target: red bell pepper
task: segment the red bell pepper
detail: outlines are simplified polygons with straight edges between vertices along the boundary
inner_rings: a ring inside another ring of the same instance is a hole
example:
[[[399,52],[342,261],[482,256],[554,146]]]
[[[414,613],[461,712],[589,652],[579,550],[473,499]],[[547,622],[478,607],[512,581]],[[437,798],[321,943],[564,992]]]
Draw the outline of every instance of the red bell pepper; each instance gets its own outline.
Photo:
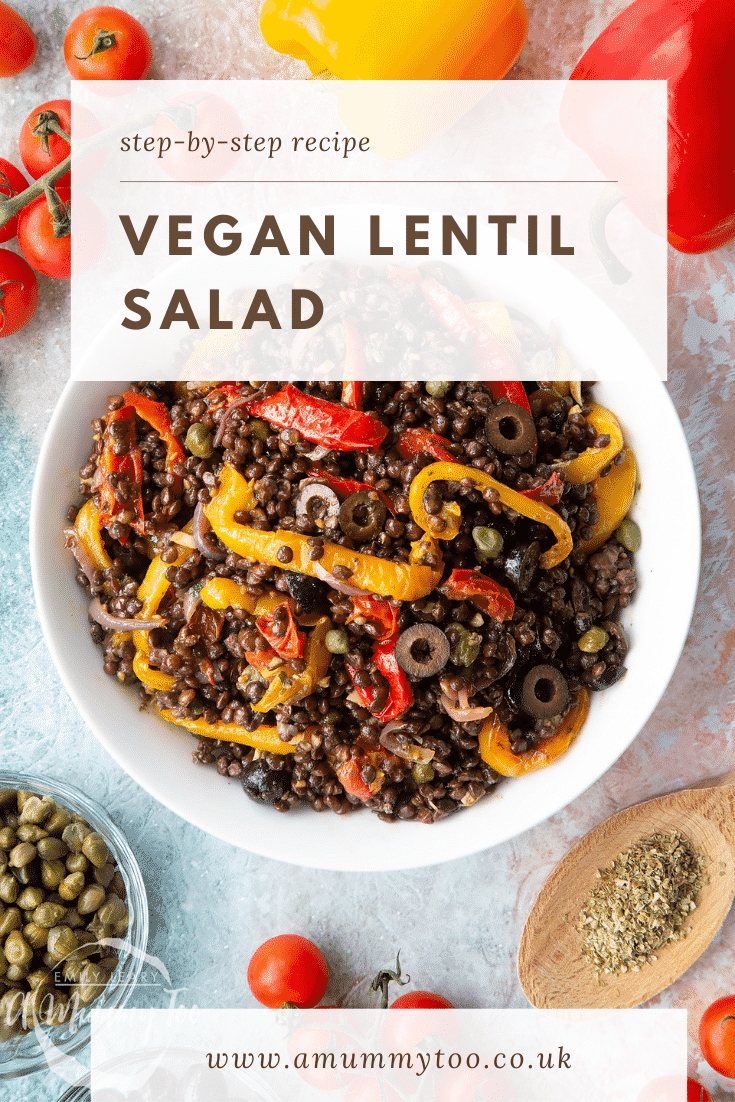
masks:
[[[612,21],[585,53],[571,75],[571,80],[668,80],[668,243],[683,253],[700,253],[715,249],[735,239],[735,142],[731,141],[735,111],[735,83],[732,78],[733,49],[735,42],[735,4],[730,0],[636,0]],[[618,129],[606,114],[606,130],[595,125],[599,116],[594,105],[574,111],[574,99],[565,97],[565,129],[572,140],[589,151],[604,175],[623,181],[630,156],[645,157],[647,130],[644,104],[642,116],[639,97],[624,114],[618,111]],[[651,224],[646,195],[626,195],[628,203],[646,224]]]
[[[249,664],[259,671],[263,672],[274,668],[276,665],[281,663],[280,657],[271,646],[263,650],[253,651],[246,651],[245,656]]]
[[[387,702],[379,712],[373,712],[374,717],[382,723],[401,717],[413,704],[413,695],[411,687],[395,656],[395,637],[375,646],[373,653],[373,663],[387,681],[389,686],[389,693]],[[355,684],[355,691],[366,707],[371,710],[375,697],[374,691],[367,687],[362,689]],[[353,681],[358,669],[345,662],[345,667]]]
[[[468,599],[478,608],[499,622],[507,620],[513,616],[515,605],[509,591],[490,578],[476,571],[465,569],[454,569],[445,583],[440,587],[440,591],[451,600]]]
[[[401,456],[405,459],[410,459],[421,453],[429,454],[438,461],[457,463],[457,456],[448,450],[452,443],[439,435],[422,428],[409,428],[400,434],[396,446]]]
[[[294,428],[307,440],[337,450],[373,450],[381,445],[388,431],[387,427],[364,412],[348,409],[341,405],[303,393],[291,384],[287,384],[284,388],[250,407],[251,414],[281,428]]]
[[[185,461],[183,449],[179,440],[173,433],[171,419],[166,406],[162,403],[154,401],[138,393],[127,391],[122,396],[128,407],[132,407],[139,417],[151,425],[159,434],[167,447],[166,470],[170,471],[173,465]]]
[[[563,494],[564,484],[558,472],[553,472],[551,476],[540,486],[530,489],[520,491],[523,495],[531,500],[540,501],[552,506],[558,504]]]
[[[377,488],[356,480],[334,475],[317,467],[309,469],[307,473],[309,477],[326,484],[341,496],[346,497],[358,492],[366,490],[377,493],[391,514],[396,515],[396,509],[386,494]]]
[[[519,373],[509,352],[488,330],[481,320],[472,313],[464,302],[435,279],[424,279],[420,285],[425,298],[447,329],[458,338],[471,333],[475,339],[472,355],[478,370],[491,379],[486,384],[495,397],[506,397],[530,412],[530,406],[521,382],[512,378]],[[515,396],[509,398],[509,392]]]
[[[302,657],[304,650],[306,636],[304,632],[298,631],[289,603],[285,598],[284,601],[256,619],[256,628],[279,656],[289,659]],[[277,609],[285,609],[286,617],[286,632],[280,635],[275,634],[274,629]]]
[[[343,404],[353,409],[360,409],[362,401],[362,389],[363,383],[359,382],[343,382],[341,400]]]
[[[224,406],[228,406],[239,397],[243,387],[243,383],[239,382],[226,382],[220,384],[206,395],[206,401],[210,410],[217,410]]]
[[[383,628],[382,633],[378,641],[385,641],[395,635],[398,629],[398,607],[390,602],[366,594],[353,597],[353,610],[347,620],[348,624],[359,617],[376,622]]]
[[[133,485],[137,487],[137,494],[124,505],[134,507],[136,516],[130,525],[141,535],[145,535],[145,524],[142,497],[142,458],[140,449],[136,441],[136,434],[132,406],[124,405],[120,409],[108,412],[106,427],[103,439],[104,444],[99,466],[102,479],[100,490],[100,525],[105,527],[120,513],[124,506],[117,498],[114,487],[108,479],[111,474],[122,476]],[[129,421],[128,431],[130,435],[128,452],[122,456],[116,456],[114,449],[115,438],[111,431],[112,424],[121,421]],[[119,541],[125,544],[126,537]]]

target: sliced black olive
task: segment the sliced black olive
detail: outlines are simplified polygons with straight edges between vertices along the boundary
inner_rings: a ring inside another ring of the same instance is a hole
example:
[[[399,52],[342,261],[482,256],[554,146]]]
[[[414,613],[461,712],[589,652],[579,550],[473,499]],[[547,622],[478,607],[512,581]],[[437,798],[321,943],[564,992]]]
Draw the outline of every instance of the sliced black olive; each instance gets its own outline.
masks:
[[[522,407],[512,403],[503,403],[494,407],[487,417],[485,426],[487,438],[496,451],[508,455],[520,455],[530,450],[536,442],[536,431],[534,422],[530,414]]]
[[[340,509],[339,499],[335,491],[330,487],[322,483],[314,482],[303,486],[299,491],[294,503],[296,515],[305,514],[312,522],[318,518],[328,518],[333,521],[337,519]]]
[[[297,602],[304,613],[308,613],[326,602],[328,587],[319,580],[294,571],[287,571],[286,576],[286,583],[290,594]]]
[[[547,664],[542,664],[532,668],[524,678],[521,693],[521,706],[531,716],[540,719],[548,719],[562,712],[569,702],[569,692],[566,680],[559,670]]]
[[[366,542],[375,538],[381,532],[386,516],[386,508],[376,491],[362,490],[351,495],[343,502],[339,514],[339,523],[345,535],[356,542]]]
[[[605,669],[596,679],[589,683],[587,687],[591,690],[596,691],[600,691],[610,687],[622,679],[627,671],[626,667],[620,666],[610,666],[606,665]]]
[[[243,769],[241,776],[241,783],[246,794],[256,801],[271,804],[282,798],[289,791],[290,785],[289,776],[286,771],[270,769],[262,758],[248,763]]]
[[[433,676],[444,668],[449,658],[451,649],[448,638],[442,630],[433,624],[417,623],[402,632],[396,643],[395,654],[397,662],[409,676],[419,678]]]
[[[505,559],[505,572],[508,577],[515,585],[519,592],[526,592],[530,588],[540,557],[540,545],[538,541],[534,541],[527,545],[518,547],[508,553]]]

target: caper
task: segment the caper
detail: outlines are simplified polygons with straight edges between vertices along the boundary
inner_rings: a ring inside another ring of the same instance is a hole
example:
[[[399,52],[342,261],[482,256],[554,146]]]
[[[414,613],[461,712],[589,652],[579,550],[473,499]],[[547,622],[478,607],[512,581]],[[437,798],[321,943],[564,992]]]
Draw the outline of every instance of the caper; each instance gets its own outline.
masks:
[[[7,827],[0,829],[0,848],[7,851],[11,850],[16,843],[17,840],[15,831]]]
[[[37,852],[35,846],[28,842],[20,842],[10,851],[9,858],[10,867],[21,868],[26,865],[35,858]]]
[[[2,948],[0,948],[0,978],[6,974],[8,965],[4,952]]]
[[[89,962],[83,968],[74,990],[82,1004],[87,1004],[102,993],[109,980],[109,973],[97,963]]]
[[[641,531],[639,525],[627,515],[621,522],[616,532],[616,537],[619,543],[628,551],[632,553],[639,551],[642,540]]]
[[[80,852],[76,853],[70,853],[65,860],[66,867],[69,872],[86,872],[89,865],[88,859]]]
[[[46,968],[38,968],[28,974],[27,981],[32,991],[41,987],[47,990],[52,985],[53,979],[52,975]]]
[[[76,935],[78,942],[78,947],[69,954],[69,959],[76,960],[84,960],[93,955],[99,951],[99,944],[98,939],[95,934],[87,930],[77,930]]]
[[[0,941],[6,937],[10,932],[23,926],[23,923],[20,909],[14,906],[9,906],[0,920]]]
[[[81,853],[84,841],[88,834],[92,833],[92,829],[81,823],[77,822],[71,822],[64,830],[62,834],[62,839],[72,853]]]
[[[80,977],[84,964],[84,960],[72,958],[65,961],[62,968],[64,979],[67,983],[76,983]]]
[[[17,965],[22,967],[28,965],[32,959],[33,955],[33,949],[25,940],[20,930],[16,929],[9,933],[4,944],[4,951],[8,965]]]
[[[23,934],[26,941],[35,949],[39,949],[46,945],[48,937],[48,929],[40,927],[31,921],[23,927]]]
[[[334,629],[327,632],[325,638],[325,646],[330,653],[337,654],[346,654],[350,649],[350,642],[347,632],[341,629]]]
[[[326,725],[333,725],[338,722],[340,717],[338,712],[334,711],[329,711],[323,718],[320,722]],[[120,894],[115,888],[116,894]]]
[[[0,1041],[7,1039],[20,1031],[23,1005],[25,996],[23,991],[13,989],[5,992],[0,998]]]
[[[203,459],[210,458],[213,454],[214,449],[212,433],[201,423],[194,423],[188,429],[185,440],[185,445],[189,452],[195,456]]]
[[[122,920],[126,914],[127,909],[123,901],[112,892],[106,899],[104,903],[97,911],[97,916],[102,923],[114,925]]]
[[[60,838],[47,836],[40,839],[36,846],[38,854],[43,860],[54,861],[66,855],[68,851],[67,848]]]
[[[57,808],[57,810],[51,815],[46,824],[46,828],[50,835],[57,837],[62,835],[64,829],[68,826],[71,821],[71,817],[69,812],[62,808]]]
[[[80,915],[90,914],[97,910],[105,900],[106,894],[104,888],[99,885],[91,884],[86,887],[80,894],[77,900],[77,909]]]
[[[40,798],[34,795],[25,801],[20,816],[21,822],[29,823],[39,825],[45,821],[53,812],[56,806],[54,800],[49,797]]]
[[[474,632],[469,632],[461,623],[455,622],[449,625],[449,631],[454,631],[458,636],[450,652],[450,659],[453,664],[468,667],[474,663],[479,656],[482,637]]]
[[[433,766],[429,763],[420,763],[416,762],[411,769],[413,779],[417,785],[431,782],[435,776],[435,772]]]
[[[472,529],[472,536],[478,551],[487,558],[492,559],[498,558],[502,551],[503,547],[503,538],[500,532],[491,527],[477,526]]]
[[[270,434],[271,436],[271,431],[267,423],[260,419],[256,419],[251,422],[252,434],[257,438],[265,442]]]
[[[54,889],[59,887],[66,874],[66,868],[62,860],[48,861],[41,861],[41,877],[44,887],[48,889]]]
[[[430,397],[437,398],[444,398],[454,384],[450,381],[427,380],[425,384],[425,390]]]
[[[46,928],[50,928],[59,924],[65,915],[67,909],[59,904],[48,902],[44,902],[34,909],[32,920],[36,925]]]
[[[602,628],[598,626],[594,626],[582,635],[578,642],[578,646],[580,650],[586,653],[597,653],[606,645],[609,640],[609,634]]]
[[[17,898],[16,905],[23,910],[33,910],[42,903],[44,902],[45,896],[44,890],[35,886],[26,886]]]
[[[25,886],[37,883],[39,876],[39,863],[37,859],[34,860],[15,870],[14,874],[16,879],[20,885]]]
[[[64,901],[70,902],[76,899],[85,886],[85,880],[84,873],[80,872],[68,874],[58,885],[58,892]]]
[[[44,1017],[42,1019],[47,1026],[54,1026],[64,1024],[68,1019],[73,1007],[65,993],[54,989],[47,993],[43,1011]]]
[[[35,794],[27,791],[19,790],[16,794],[16,803],[18,811],[21,813],[27,801],[33,798],[37,798]]]
[[[36,824],[26,822],[22,822],[17,829],[16,833],[19,840],[27,842],[36,843],[40,840],[46,837],[47,833],[44,828]]]
[[[84,916],[82,916],[75,910],[71,908],[64,920],[66,924],[75,929],[80,929],[84,927]]]
[[[20,889],[17,881],[11,873],[6,873],[0,876],[0,900],[5,903],[14,903],[18,896]]]
[[[115,872],[110,886],[112,891],[121,899],[125,900],[127,896],[127,891],[124,878],[118,868]],[[336,722],[336,720],[332,720],[332,722]]]
[[[59,925],[49,930],[47,949],[48,953],[58,961],[64,959],[69,953],[78,948],[78,939],[73,930],[69,927],[65,925]]]
[[[12,982],[21,981],[26,979],[29,971],[29,964],[9,964],[6,972],[5,979],[6,982]]]
[[[93,869],[93,880],[105,888],[109,888],[114,875],[115,870],[113,864],[109,861],[98,867]]]
[[[103,837],[98,832],[91,832],[84,840],[82,846],[82,852],[92,863],[97,869],[105,864],[109,859],[109,850]]]

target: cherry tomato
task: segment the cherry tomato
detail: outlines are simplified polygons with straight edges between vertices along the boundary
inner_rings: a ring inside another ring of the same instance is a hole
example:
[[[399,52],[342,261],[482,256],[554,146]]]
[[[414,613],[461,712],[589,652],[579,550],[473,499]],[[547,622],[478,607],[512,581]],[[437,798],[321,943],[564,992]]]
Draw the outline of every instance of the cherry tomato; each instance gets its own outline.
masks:
[[[71,101],[59,99],[41,104],[30,113],[22,125],[19,140],[20,157],[26,169],[35,180],[53,168],[69,155],[70,145],[65,139],[52,132],[46,135],[33,133],[48,119],[53,119],[66,134],[71,135]],[[70,186],[70,173],[67,173],[56,183],[61,186]]]
[[[221,96],[211,95],[202,100],[199,91],[179,95],[170,103],[178,124],[166,114],[161,114],[153,125],[153,136],[157,139],[170,138],[170,148],[155,162],[172,178],[182,180],[209,181],[219,179],[232,168],[241,154],[232,148],[232,138],[242,133],[242,124],[236,109]],[[205,138],[210,144],[208,153]],[[211,146],[212,138],[216,144]]]
[[[735,1078],[735,996],[726,996],[717,1000],[706,1009],[700,1022],[699,1031],[699,1043],[704,1058],[715,1070],[726,1077]]]
[[[256,999],[267,1007],[277,1009],[289,1003],[301,1008],[315,1007],[324,995],[328,982],[328,968],[322,953],[314,943],[299,935],[287,934],[274,937],[265,942],[255,951],[248,966],[247,979],[251,990]]]
[[[0,157],[0,199],[11,198],[28,188],[28,182],[19,170],[10,162]],[[6,225],[0,228],[0,242],[6,242],[16,236],[17,230],[17,216],[14,216]]]
[[[454,1009],[453,1004],[442,996],[427,991],[420,990],[407,993],[398,997],[391,1005],[390,1009]]]
[[[83,12],[75,18],[68,28],[64,41],[64,55],[67,67],[72,77],[79,80],[139,80],[147,77],[152,61],[152,49],[149,37],[145,29],[135,18],[118,8],[109,6],[98,6]]]
[[[56,188],[57,195],[73,221],[73,232],[58,238],[54,238],[53,219],[44,195],[21,211],[18,217],[18,240],[21,250],[32,267],[43,274],[60,279],[70,278],[73,270],[75,276],[82,274],[97,263],[105,249],[107,237],[106,223],[99,209],[93,201],[78,189]]]
[[[9,336],[24,327],[32,318],[36,308],[38,297],[38,286],[35,274],[23,258],[8,249],[0,249],[0,338]]]
[[[34,33],[26,21],[12,8],[0,0],[0,77],[15,76],[31,65],[36,57],[37,43]]]

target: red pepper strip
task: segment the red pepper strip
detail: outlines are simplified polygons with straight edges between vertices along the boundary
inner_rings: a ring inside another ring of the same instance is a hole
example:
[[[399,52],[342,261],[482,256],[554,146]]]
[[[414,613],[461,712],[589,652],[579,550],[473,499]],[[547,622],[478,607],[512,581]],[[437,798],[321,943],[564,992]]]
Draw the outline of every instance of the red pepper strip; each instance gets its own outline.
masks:
[[[170,471],[174,464],[184,462],[185,458],[182,446],[177,437],[173,434],[171,418],[164,403],[156,402],[140,394],[129,391],[122,394],[128,406],[132,407],[139,416],[153,427],[159,434],[167,447],[166,470]]]
[[[398,718],[410,708],[413,702],[413,695],[410,685],[396,659],[395,654],[396,639],[394,637],[374,647],[373,663],[388,682],[390,689],[388,699],[381,711],[372,713],[377,720],[384,722]],[[370,711],[375,698],[375,692],[368,688],[359,688],[353,680],[358,670],[345,662],[345,667],[351,678],[357,695]]]
[[[228,406],[239,397],[244,383],[238,382],[230,382],[221,384],[206,395],[206,400],[207,404],[211,410],[217,410],[224,406]],[[217,398],[217,402],[212,400]]]
[[[564,484],[562,480],[557,472],[553,472],[543,485],[530,489],[520,491],[523,495],[531,500],[543,502],[550,505],[555,505],[559,503],[563,494]]]
[[[307,440],[337,450],[372,450],[378,448],[387,434],[388,428],[364,412],[347,409],[341,405],[303,393],[291,384],[287,384],[284,388],[250,407],[251,414],[281,428],[294,428]]]
[[[342,386],[342,396],[341,398],[342,404],[354,409],[360,409],[362,398],[361,391],[363,383],[359,382],[344,382]]]
[[[417,285],[421,284],[423,278],[421,273],[417,267],[405,268],[390,265],[386,269],[386,275],[389,281],[399,286],[413,284]]]
[[[451,600],[469,599],[473,604],[500,623],[513,617],[515,605],[509,591],[490,578],[475,571],[467,569],[454,569],[445,583],[439,589]]]
[[[427,454],[439,461],[457,462],[457,456],[444,448],[452,443],[439,435],[422,428],[410,428],[401,433],[397,442],[397,448],[401,456],[405,459],[410,459],[421,453]]]
[[[308,470],[307,475],[311,478],[327,484],[339,494],[345,497],[364,490],[376,492],[392,515],[396,515],[395,507],[387,495],[381,490],[362,482],[333,475],[316,467]]]
[[[375,794],[363,780],[360,773],[362,762],[356,759],[350,759],[336,765],[335,772],[346,793],[364,802],[368,801]]]
[[[141,535],[145,534],[144,512],[142,498],[142,456],[136,440],[132,406],[126,405],[119,409],[108,413],[104,447],[100,461],[100,472],[102,476],[100,495],[99,521],[101,526],[106,526],[121,510],[123,506],[116,498],[115,490],[108,480],[111,474],[121,475],[138,488],[138,495],[130,502],[135,508],[136,518],[130,525]],[[128,452],[123,456],[117,456],[114,451],[114,438],[109,427],[115,422],[125,420],[130,422],[131,443]],[[118,542],[125,543],[126,537]]]
[[[530,412],[530,406],[521,381],[511,379],[518,371],[509,352],[488,330],[479,318],[473,315],[465,303],[435,279],[424,279],[420,285],[425,298],[446,328],[458,338],[471,333],[476,339],[471,353],[479,370],[494,381],[485,383],[495,397],[506,397]],[[493,387],[500,388],[497,394]],[[515,397],[508,397],[511,392]]]
[[[353,610],[346,622],[351,622],[360,617],[376,622],[381,625],[383,630],[381,636],[375,639],[380,642],[385,641],[397,633],[398,627],[397,621],[399,608],[387,601],[378,599],[370,595],[353,597]]]
[[[275,660],[279,658],[274,649],[270,647],[264,650],[254,651],[246,651],[245,656],[249,664],[259,671],[264,672],[274,669],[276,665]]]
[[[284,658],[290,659],[303,657],[306,636],[304,632],[298,631],[288,600],[284,600],[266,613],[256,619],[256,627],[277,654]],[[278,635],[274,634],[275,615],[276,609],[285,609],[287,617],[287,627],[284,634]]]
[[[366,374],[366,365],[360,333],[351,318],[345,316],[343,323],[345,334],[345,361],[344,372],[347,381],[343,382],[342,393],[342,404],[357,410],[361,409],[363,380]]]
[[[509,402],[520,406],[530,413],[531,411],[528,397],[522,383],[516,380],[507,380],[505,381],[493,381],[484,383],[488,388],[495,399],[504,398]]]

